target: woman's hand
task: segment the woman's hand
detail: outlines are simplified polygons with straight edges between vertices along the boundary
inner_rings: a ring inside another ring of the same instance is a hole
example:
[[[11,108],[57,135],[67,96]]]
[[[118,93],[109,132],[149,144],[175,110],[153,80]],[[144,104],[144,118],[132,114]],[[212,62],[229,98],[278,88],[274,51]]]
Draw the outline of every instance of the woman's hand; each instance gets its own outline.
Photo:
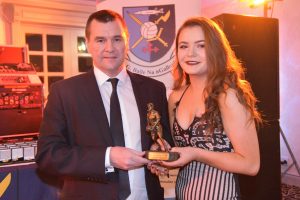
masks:
[[[180,156],[179,159],[171,162],[165,161],[159,161],[159,162],[161,165],[169,168],[170,167],[172,168],[181,167],[185,165],[194,160],[195,160],[195,148],[193,147],[173,147],[170,152],[178,152]]]

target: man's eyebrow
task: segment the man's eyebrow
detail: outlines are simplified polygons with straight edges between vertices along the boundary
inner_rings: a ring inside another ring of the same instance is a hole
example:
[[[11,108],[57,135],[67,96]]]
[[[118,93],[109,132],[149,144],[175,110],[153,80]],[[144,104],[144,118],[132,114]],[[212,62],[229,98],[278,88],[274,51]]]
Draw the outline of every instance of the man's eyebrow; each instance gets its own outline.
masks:
[[[122,35],[116,35],[114,36],[112,37],[114,38],[122,38]]]
[[[105,39],[105,37],[101,36],[97,36],[96,35],[95,40],[100,39]]]
[[[105,39],[108,37],[102,36],[97,36],[96,35],[95,40],[100,39]],[[111,37],[113,38],[122,38],[122,35],[115,35],[113,36]]]

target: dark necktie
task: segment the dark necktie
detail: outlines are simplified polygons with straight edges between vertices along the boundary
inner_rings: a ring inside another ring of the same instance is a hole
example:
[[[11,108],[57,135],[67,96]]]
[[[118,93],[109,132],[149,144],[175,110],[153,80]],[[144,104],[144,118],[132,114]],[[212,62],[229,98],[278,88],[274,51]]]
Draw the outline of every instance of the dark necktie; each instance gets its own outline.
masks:
[[[117,89],[118,79],[116,78],[112,78],[107,81],[110,81],[112,85],[112,92],[110,100],[110,129],[112,136],[114,144],[114,146],[125,146],[124,136],[123,129],[121,112],[120,105],[117,93]],[[130,186],[128,174],[128,171],[124,170],[118,169],[119,183],[120,187],[119,194],[119,199],[121,200],[125,200],[130,194]]]

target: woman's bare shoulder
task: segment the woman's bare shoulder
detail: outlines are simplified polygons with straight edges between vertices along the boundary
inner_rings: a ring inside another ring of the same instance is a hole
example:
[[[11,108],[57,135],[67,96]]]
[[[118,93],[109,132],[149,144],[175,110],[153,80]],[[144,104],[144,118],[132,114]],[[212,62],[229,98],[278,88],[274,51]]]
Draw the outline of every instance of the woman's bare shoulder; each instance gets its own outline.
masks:
[[[189,86],[185,85],[180,88],[175,90],[171,90],[173,91],[171,92],[169,97],[169,101],[174,102],[178,101],[187,87]]]
[[[224,91],[226,92],[221,93],[219,97],[219,102],[221,106],[225,106],[225,105],[229,107],[233,107],[240,103],[237,96],[237,92],[236,90],[232,88],[229,88]]]

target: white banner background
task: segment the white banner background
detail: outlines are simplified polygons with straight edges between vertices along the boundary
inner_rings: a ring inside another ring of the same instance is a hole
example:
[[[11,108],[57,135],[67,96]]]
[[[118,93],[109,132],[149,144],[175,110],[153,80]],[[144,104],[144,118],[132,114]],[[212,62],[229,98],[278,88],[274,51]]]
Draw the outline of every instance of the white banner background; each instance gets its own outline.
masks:
[[[177,32],[178,27],[189,17],[200,15],[200,4],[201,4],[199,0],[187,0],[189,1],[181,0],[132,0],[99,0],[96,6],[97,10],[106,9],[111,9],[117,12],[123,16],[123,7],[135,7],[152,6],[169,5],[171,4],[175,6],[175,31]],[[161,73],[161,75],[157,74],[151,77],[161,81],[165,84],[168,90],[172,88],[173,80],[171,73],[171,66],[174,60],[169,60],[165,62],[158,61],[150,62],[145,62],[133,56],[129,53],[133,59],[134,63],[138,63],[142,66],[147,67],[156,66],[161,64],[159,71],[165,71],[165,73]],[[131,66],[130,67],[131,63],[127,63],[129,64],[128,70],[144,75],[148,76],[148,74],[143,72],[145,71],[142,68],[138,69],[138,66]],[[169,51],[165,56],[171,57],[170,56],[174,51],[175,45],[173,40],[172,46]],[[164,59],[167,60],[167,58]]]

